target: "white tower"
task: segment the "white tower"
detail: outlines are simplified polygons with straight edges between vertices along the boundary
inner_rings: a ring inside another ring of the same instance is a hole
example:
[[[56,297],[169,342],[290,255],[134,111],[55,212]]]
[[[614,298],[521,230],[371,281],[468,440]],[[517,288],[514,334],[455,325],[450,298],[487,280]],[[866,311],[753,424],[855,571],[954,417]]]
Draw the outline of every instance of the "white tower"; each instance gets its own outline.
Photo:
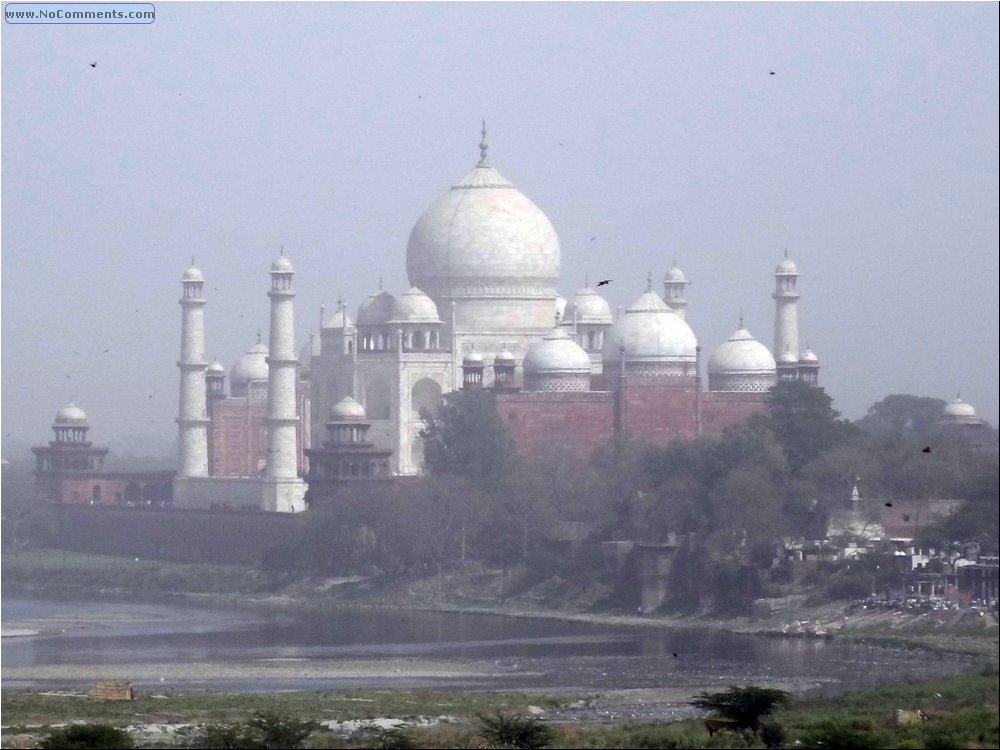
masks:
[[[202,297],[204,278],[200,270],[194,266],[192,258],[192,265],[185,272],[182,278],[183,293],[179,301],[182,307],[182,322],[180,358],[177,364],[180,370],[180,392],[178,417],[176,421],[179,427],[179,448],[178,477],[208,477],[208,421],[206,409],[206,386],[205,373],[208,365],[204,354],[205,344],[204,307],[207,301]]]
[[[799,355],[798,336],[797,303],[800,296],[797,291],[797,280],[799,275],[795,263],[787,257],[787,250],[785,256],[775,270],[776,289],[772,296],[776,304],[774,356],[776,360],[779,380],[797,380]]]
[[[297,473],[297,441],[296,388],[298,359],[294,344],[293,293],[292,286],[293,266],[282,250],[281,255],[271,264],[270,315],[270,328],[268,366],[267,446],[268,451],[264,483],[263,509],[272,511],[291,512],[304,510],[305,485]]]
[[[664,279],[665,303],[684,320],[686,316],[686,308],[688,304],[686,297],[686,286],[690,284],[681,270],[677,266],[675,258],[673,264],[666,274]]]

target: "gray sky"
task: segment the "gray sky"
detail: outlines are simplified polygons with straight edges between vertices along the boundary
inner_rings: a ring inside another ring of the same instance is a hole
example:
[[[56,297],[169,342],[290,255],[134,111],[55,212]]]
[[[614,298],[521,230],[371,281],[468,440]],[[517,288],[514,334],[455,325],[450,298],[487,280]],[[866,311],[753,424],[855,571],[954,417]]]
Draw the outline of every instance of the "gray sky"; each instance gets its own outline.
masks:
[[[581,288],[585,276],[616,279],[607,296],[613,305],[629,305],[644,289],[647,270],[660,282],[674,255],[692,283],[688,318],[707,356],[734,330],[741,310],[752,333],[770,347],[773,328],[772,273],[785,247],[801,269],[800,339],[821,357],[821,380],[845,416],[855,418],[891,392],[951,398],[958,392],[994,425],[998,417],[998,4],[506,4],[157,3],[157,22],[148,26],[10,26],[2,29],[2,410],[4,445],[45,442],[54,413],[71,397],[89,413],[92,438],[123,453],[167,452],[176,438],[181,274],[194,256],[207,278],[207,355],[230,367],[268,322],[267,270],[282,243],[296,266],[298,343],[318,326],[318,307],[343,293],[353,314],[382,277],[389,292],[406,289],[405,250],[409,231],[421,212],[477,161],[480,117],[488,118],[491,163],[549,215],[561,239],[563,296]]]

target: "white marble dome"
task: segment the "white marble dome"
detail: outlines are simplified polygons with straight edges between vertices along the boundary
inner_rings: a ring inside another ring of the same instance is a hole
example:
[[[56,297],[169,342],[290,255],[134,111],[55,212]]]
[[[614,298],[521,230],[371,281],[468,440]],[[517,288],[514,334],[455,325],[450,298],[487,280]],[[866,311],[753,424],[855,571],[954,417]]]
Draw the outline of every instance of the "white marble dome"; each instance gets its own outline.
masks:
[[[776,362],[769,350],[752,336],[742,325],[713,353],[708,363],[709,391],[766,391],[776,383]]]
[[[665,283],[686,283],[686,278],[682,270],[675,265],[673,265],[666,273],[664,279]]]
[[[553,297],[560,266],[560,248],[555,229],[542,211],[483,159],[469,173],[430,206],[419,218],[411,231],[407,247],[406,267],[411,284],[424,290],[435,299],[489,295],[503,297]]]
[[[462,363],[465,366],[480,367],[484,365],[484,360],[483,355],[475,351],[472,351],[464,356]]]
[[[269,351],[267,346],[259,341],[244,353],[232,368],[230,374],[230,383],[232,387],[239,384],[245,384],[251,381],[268,381],[268,365],[266,361]]]
[[[362,405],[350,396],[346,396],[331,408],[330,416],[332,421],[366,419],[366,411]]]
[[[54,422],[58,425],[86,425],[87,419],[85,412],[71,401],[57,412]]]
[[[956,397],[955,399],[947,403],[942,412],[945,417],[950,418],[970,418],[974,419],[978,416],[973,406],[964,401],[960,398]]]
[[[204,282],[204,277],[200,269],[193,265],[191,265],[184,273],[182,279],[185,282]]]
[[[350,328],[355,324],[349,315],[346,306],[342,301],[338,301],[338,307],[336,311],[328,317],[324,316],[323,321],[323,328],[341,328],[345,329]]]
[[[395,301],[392,317],[393,322],[418,323],[441,323],[436,305],[430,297],[414,286],[400,295]]]
[[[394,297],[383,289],[370,296],[360,307],[357,316],[357,326],[380,325],[384,324],[392,320],[396,302]]]
[[[590,383],[591,363],[587,352],[570,338],[565,331],[557,327],[544,337],[541,341],[531,345],[526,352],[523,363],[525,389],[532,391],[589,391]]]
[[[775,270],[775,274],[782,275],[787,275],[798,274],[797,267],[795,263],[791,259],[786,256],[780,261]]]
[[[272,263],[270,269],[272,273],[293,273],[294,269],[290,259],[282,253]]]
[[[613,316],[609,303],[593,289],[588,286],[582,289],[575,294],[572,302],[567,305],[564,322],[571,324],[575,322],[582,324],[613,324]]]
[[[807,348],[801,356],[800,361],[801,363],[810,364],[816,364],[819,362],[819,358],[811,349]]]
[[[788,365],[797,365],[799,361],[795,353],[790,350],[790,348],[786,348],[786,350],[778,354],[775,361],[779,364]]]
[[[501,351],[496,354],[494,361],[495,364],[504,365],[515,365],[516,363],[515,355],[511,351],[504,347]]]
[[[213,361],[206,369],[206,373],[209,375],[213,375],[217,376],[220,375],[224,376],[225,372],[225,368],[221,363],[217,361]]]
[[[654,292],[650,288],[635,301],[605,333],[602,354],[605,373],[618,371],[620,349],[624,346],[626,373],[640,375],[695,375],[697,339],[688,324]]]

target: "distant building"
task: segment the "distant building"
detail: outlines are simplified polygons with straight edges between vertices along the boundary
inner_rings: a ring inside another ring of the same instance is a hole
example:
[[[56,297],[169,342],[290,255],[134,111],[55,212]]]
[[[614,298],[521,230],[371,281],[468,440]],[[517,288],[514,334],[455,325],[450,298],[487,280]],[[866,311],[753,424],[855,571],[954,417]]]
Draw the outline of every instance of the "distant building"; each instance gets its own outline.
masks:
[[[172,503],[171,483],[173,471],[131,472],[109,472],[103,467],[109,448],[96,446],[89,440],[88,433],[90,428],[84,411],[71,402],[57,412],[53,425],[54,439],[45,446],[32,447],[32,451],[36,457],[35,484],[35,498],[38,502],[107,505],[149,505],[164,506]]]

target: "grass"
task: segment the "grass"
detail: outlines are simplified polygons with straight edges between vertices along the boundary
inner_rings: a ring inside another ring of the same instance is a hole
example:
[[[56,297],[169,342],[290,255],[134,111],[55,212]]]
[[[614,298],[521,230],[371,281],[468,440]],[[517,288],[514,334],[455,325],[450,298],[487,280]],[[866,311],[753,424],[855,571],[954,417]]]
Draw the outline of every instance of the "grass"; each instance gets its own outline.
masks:
[[[242,722],[258,711],[272,711],[294,719],[339,721],[388,717],[414,722],[420,717],[452,716],[454,722],[427,727],[412,726],[403,730],[420,747],[484,747],[476,715],[526,715],[528,706],[554,708],[578,700],[579,696],[546,697],[534,694],[513,693],[359,690],[263,694],[185,692],[160,699],[145,695],[132,702],[98,703],[78,697],[42,695],[34,692],[3,692],[1,705],[7,737],[26,726],[82,721],[113,724]],[[832,699],[799,700],[776,711],[766,721],[782,725],[785,747],[978,748],[999,746],[1000,703],[996,668],[990,667],[960,675],[848,694]],[[552,748],[729,748],[764,747],[759,737],[722,731],[710,738],[700,720],[683,721],[555,724]],[[321,729],[306,741],[305,747],[372,747],[372,733],[346,737]],[[930,719],[922,724],[897,726],[895,710],[923,710]]]

